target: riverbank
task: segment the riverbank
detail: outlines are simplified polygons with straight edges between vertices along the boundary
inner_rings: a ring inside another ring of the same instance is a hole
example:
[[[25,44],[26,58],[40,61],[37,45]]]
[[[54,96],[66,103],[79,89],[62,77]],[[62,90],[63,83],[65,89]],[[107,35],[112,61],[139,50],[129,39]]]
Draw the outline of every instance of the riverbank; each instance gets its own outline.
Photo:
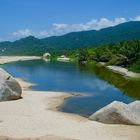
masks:
[[[7,139],[11,140],[20,139],[25,140],[32,139],[37,140],[35,139],[42,140],[90,140],[95,139],[100,140],[104,139],[105,140],[129,140],[133,139],[135,140],[139,140],[140,136],[139,132],[140,128],[139,126],[119,125],[109,125],[91,121],[86,118],[76,115],[72,114],[64,113],[57,111],[57,107],[63,103],[64,99],[74,95],[67,93],[53,92],[49,92],[33,91],[29,88],[33,85],[19,78],[18,80],[23,90],[22,96],[23,98],[19,100],[3,102],[0,102],[0,140],[7,140]]]
[[[37,56],[0,56],[0,64],[11,63],[11,62],[22,61],[35,60],[41,59],[41,57]]]
[[[0,64],[4,64],[14,62],[21,61],[36,60],[42,59],[41,57],[37,56],[0,56]],[[131,72],[133,71],[128,71],[128,69],[118,66],[115,66],[111,65],[113,66],[107,66],[107,68],[122,75],[132,78],[140,78],[140,74],[139,73]],[[105,65],[105,63],[101,62],[98,63],[101,65]]]
[[[57,92],[48,92],[34,91],[30,90],[31,84],[21,80],[19,80],[20,85],[22,86],[23,90],[22,96],[23,98],[19,100],[3,102],[0,102],[0,140],[15,140],[11,138],[13,138],[25,140],[29,139],[52,140],[90,140],[94,139],[99,140],[105,139],[103,140],[131,140],[131,139],[135,140],[139,140],[140,136],[139,132],[140,128],[139,126],[119,125],[109,125],[91,121],[86,118],[77,115],[60,112],[56,111],[57,107],[63,103],[64,99],[74,95],[70,94]]]
[[[113,71],[121,74],[122,75],[132,78],[140,78],[140,74],[139,73],[131,72],[133,71],[128,71],[128,69],[118,66],[107,66],[107,68],[113,70]]]
[[[100,65],[105,66],[109,69],[124,76],[132,78],[140,78],[140,73],[137,73],[130,71],[126,68],[119,66],[112,65],[106,66],[106,63],[102,62],[99,62]]]

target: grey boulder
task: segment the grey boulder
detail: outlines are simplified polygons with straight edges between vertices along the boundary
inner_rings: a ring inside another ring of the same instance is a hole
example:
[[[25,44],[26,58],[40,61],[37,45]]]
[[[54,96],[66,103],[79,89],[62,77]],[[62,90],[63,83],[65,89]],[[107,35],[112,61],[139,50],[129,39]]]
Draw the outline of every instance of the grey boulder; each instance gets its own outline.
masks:
[[[125,124],[136,125],[140,125],[140,101],[136,101],[129,104],[127,104],[117,101],[115,101],[110,104],[104,107],[97,111],[88,118],[91,120],[96,121],[109,124]]]
[[[0,69],[0,101],[15,100],[21,98],[21,95],[22,91],[21,87],[17,81],[9,74],[1,68]]]

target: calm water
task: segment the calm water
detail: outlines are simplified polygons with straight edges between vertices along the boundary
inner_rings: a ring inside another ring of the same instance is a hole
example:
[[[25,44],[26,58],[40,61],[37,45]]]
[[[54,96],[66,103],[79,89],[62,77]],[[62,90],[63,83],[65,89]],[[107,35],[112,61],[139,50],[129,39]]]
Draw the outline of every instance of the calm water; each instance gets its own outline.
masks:
[[[105,68],[92,65],[84,66],[80,66],[76,64],[59,62],[46,62],[42,60],[35,60],[33,61],[18,62],[4,65],[3,68],[10,73],[15,77],[21,77],[26,80],[39,84],[31,88],[34,90],[51,91],[59,91],[77,93],[85,93],[86,96],[78,96],[67,99],[61,107],[60,110],[65,112],[76,113],[84,116],[88,116],[97,110],[115,100],[122,101],[128,103],[140,98],[140,81],[131,81],[121,76],[110,71]]]

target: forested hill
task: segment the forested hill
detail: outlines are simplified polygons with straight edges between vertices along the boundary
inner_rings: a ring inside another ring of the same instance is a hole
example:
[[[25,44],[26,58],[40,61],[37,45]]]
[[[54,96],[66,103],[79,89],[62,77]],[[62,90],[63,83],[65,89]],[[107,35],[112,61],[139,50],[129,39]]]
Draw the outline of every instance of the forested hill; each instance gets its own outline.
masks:
[[[52,47],[63,48],[75,48],[92,47],[90,46],[94,47],[97,46],[101,44],[108,43],[112,42],[115,43],[126,40],[140,39],[140,21],[132,21],[134,22],[129,22],[118,25],[114,27],[111,27],[99,30],[100,31],[93,30],[89,31],[75,32],[64,35],[63,36],[51,37],[43,39],[41,40],[44,42],[48,45]]]
[[[0,55],[41,55],[45,52],[49,52],[55,54],[69,53],[69,51],[80,48],[90,47],[94,47],[98,46],[102,44],[107,44],[111,42],[114,43],[118,43],[116,42],[138,39],[140,39],[140,21],[132,21],[134,22],[129,22],[121,24],[116,26],[103,29],[102,29],[98,31],[93,30],[89,31],[75,32],[63,35],[64,36],[55,36],[42,39],[38,39],[32,36],[27,37],[13,42],[1,42],[0,45]]]

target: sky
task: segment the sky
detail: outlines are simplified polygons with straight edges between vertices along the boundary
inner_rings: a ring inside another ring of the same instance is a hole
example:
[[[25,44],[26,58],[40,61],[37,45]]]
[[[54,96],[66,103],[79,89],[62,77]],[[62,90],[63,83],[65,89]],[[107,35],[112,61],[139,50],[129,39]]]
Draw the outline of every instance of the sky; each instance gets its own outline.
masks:
[[[0,41],[9,40],[13,41],[14,40],[31,35],[36,36],[34,37],[42,38],[57,35],[62,35],[67,33],[72,32],[87,30],[97,30],[108,27],[117,25],[118,24],[134,20],[140,20],[140,0],[0,0]]]

